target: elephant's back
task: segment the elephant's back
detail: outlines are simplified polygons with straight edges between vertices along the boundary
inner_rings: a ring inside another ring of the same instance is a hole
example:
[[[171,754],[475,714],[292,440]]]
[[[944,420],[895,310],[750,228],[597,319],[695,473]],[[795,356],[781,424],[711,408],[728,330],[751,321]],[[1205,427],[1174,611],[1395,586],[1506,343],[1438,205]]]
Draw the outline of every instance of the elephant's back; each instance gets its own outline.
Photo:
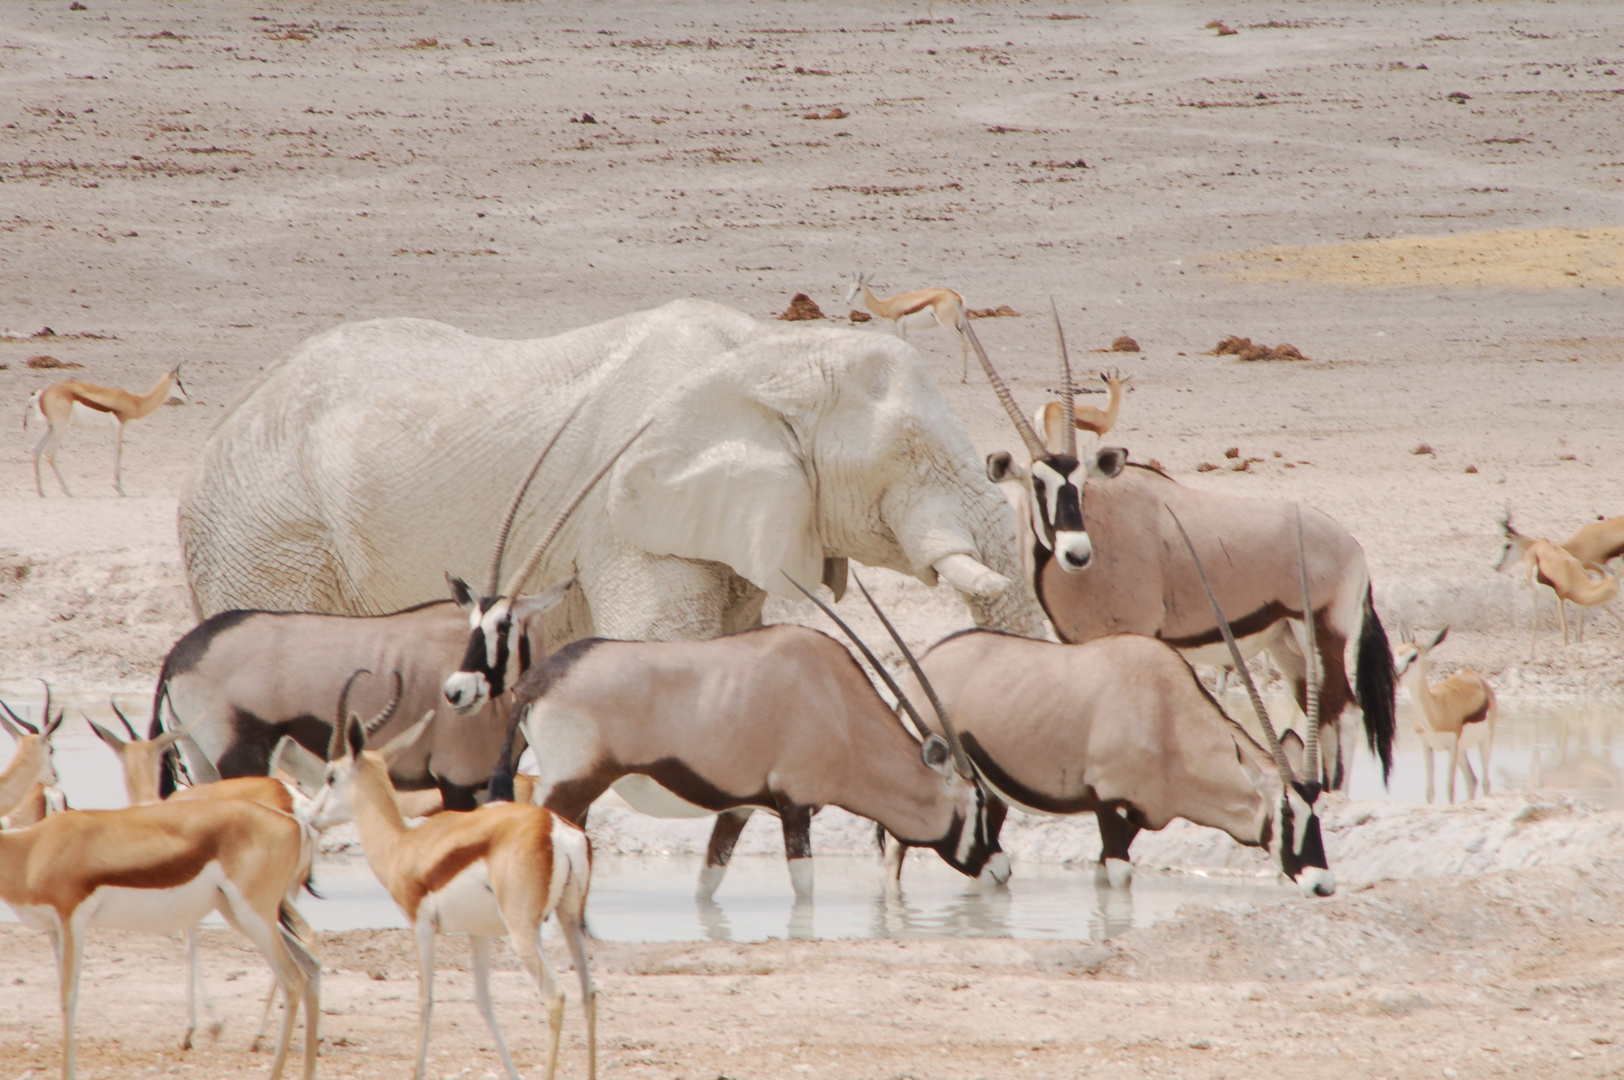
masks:
[[[759,324],[732,309],[696,301],[682,301],[539,340],[486,339],[431,320],[396,318],[345,324],[310,339],[273,367],[237,402],[207,442],[180,505],[179,530],[195,603],[202,615],[238,607],[376,614],[437,596],[442,570],[471,573],[485,561],[499,516],[543,441],[584,392],[638,360],[644,382],[660,383],[664,359],[729,348]],[[646,348],[672,341],[678,348]]]

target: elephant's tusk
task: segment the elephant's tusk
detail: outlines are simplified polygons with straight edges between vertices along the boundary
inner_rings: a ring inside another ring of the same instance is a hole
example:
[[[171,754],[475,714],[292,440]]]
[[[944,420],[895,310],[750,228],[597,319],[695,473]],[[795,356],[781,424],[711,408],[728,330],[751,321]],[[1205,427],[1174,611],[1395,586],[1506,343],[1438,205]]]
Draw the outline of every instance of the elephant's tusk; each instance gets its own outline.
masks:
[[[955,553],[941,558],[933,564],[939,576],[951,585],[962,592],[985,598],[996,596],[1004,592],[1012,584],[1009,578],[990,569],[971,556],[963,553]]]

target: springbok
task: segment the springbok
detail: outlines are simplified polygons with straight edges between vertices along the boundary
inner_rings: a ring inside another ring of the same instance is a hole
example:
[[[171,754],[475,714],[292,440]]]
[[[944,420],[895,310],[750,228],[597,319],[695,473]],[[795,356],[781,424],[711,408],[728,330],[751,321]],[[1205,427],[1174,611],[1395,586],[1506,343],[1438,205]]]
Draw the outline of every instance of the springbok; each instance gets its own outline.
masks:
[[[57,782],[51,739],[63,721],[65,708],[52,717],[50,686],[45,684],[46,695],[41,727],[26,721],[0,700],[0,726],[17,742],[12,757],[4,772],[0,772],[0,818],[19,814],[17,821],[7,821],[7,827],[19,827],[36,822],[42,799],[49,813],[49,793]]]
[[[1588,570],[1607,573],[1607,564],[1624,553],[1624,516],[1600,520],[1579,527],[1571,537],[1560,545],[1578,560]],[[1508,506],[1500,523],[1505,542],[1501,557],[1496,566],[1496,570],[1505,570],[1517,559],[1521,557],[1533,539],[1517,530],[1511,523],[1511,512]]]
[[[47,423],[47,430],[34,447],[33,458],[37,494],[44,497],[39,460],[43,454],[48,460],[65,495],[72,496],[57,464],[56,452],[70,427],[113,429],[116,435],[115,464],[115,487],[121,496],[125,495],[121,479],[123,426],[132,421],[144,418],[170,400],[192,400],[181,381],[178,364],[160,378],[146,394],[137,395],[121,389],[72,380],[54,383],[36,392],[28,399],[24,419],[25,432],[30,417],[36,413]]]
[[[332,735],[324,716],[348,675],[356,669],[401,671],[404,685],[397,715],[417,717],[429,710],[449,712],[441,691],[468,650],[469,619],[454,601],[444,599],[381,616],[359,617],[323,614],[232,611],[211,616],[181,639],[166,657],[154,696],[150,738],[163,734],[166,700],[169,721],[188,726],[188,739],[201,753],[186,756],[198,778],[264,776],[277,741],[286,735],[319,756]],[[437,786],[445,809],[472,809],[486,786],[509,727],[504,690],[546,648],[540,608],[520,605],[503,624],[503,634],[490,638],[485,671],[489,687],[486,697],[459,710],[466,719],[432,727],[427,737],[393,762],[396,782],[404,789]],[[554,433],[510,503],[500,530],[491,574],[499,573],[505,538],[533,477],[574,415],[573,411]],[[361,705],[377,709],[382,688],[367,688]],[[165,773],[163,791],[173,790],[175,776]]]
[[[1438,684],[1428,683],[1428,654],[1444,640],[1450,628],[1446,625],[1423,644],[1419,634],[1412,637],[1402,632],[1395,672],[1409,691],[1416,708],[1415,728],[1424,748],[1426,775],[1426,801],[1430,804],[1434,799],[1433,751],[1448,751],[1448,803],[1455,802],[1455,778],[1457,769],[1466,779],[1468,800],[1475,798],[1478,784],[1466,754],[1472,746],[1478,746],[1485,796],[1491,793],[1490,764],[1497,717],[1497,700],[1492,688],[1484,677],[1470,668],[1457,671]]]
[[[1624,525],[1624,517],[1584,525],[1567,541],[1559,546],[1548,540],[1537,540],[1518,531],[1512,524],[1509,506],[1500,524],[1506,542],[1494,570],[1505,571],[1520,560],[1528,576],[1534,621],[1537,626],[1538,599],[1534,581],[1549,586],[1556,593],[1559,619],[1563,632],[1565,646],[1569,642],[1565,606],[1570,600],[1578,605],[1578,640],[1583,641],[1585,607],[1609,603],[1617,593],[1616,583],[1608,592],[1607,580],[1617,577],[1606,564],[1624,550],[1624,535],[1614,535],[1624,531],[1614,526]],[[1592,583],[1584,571],[1595,571],[1603,576],[1599,583]],[[1542,548],[1536,553],[1535,544],[1550,545],[1558,550],[1554,552]],[[1579,565],[1576,572],[1565,556],[1570,556]],[[1580,595],[1593,598],[1586,602],[1574,598]],[[1558,578],[1564,580],[1561,588],[1552,583]],[[1573,595],[1563,595],[1569,589],[1575,590]],[[1531,659],[1535,646],[1531,640]]]
[[[1130,845],[1140,829],[1159,830],[1175,817],[1223,830],[1243,845],[1266,848],[1277,867],[1309,896],[1331,896],[1336,884],[1327,866],[1316,805],[1321,788],[1318,782],[1317,702],[1310,696],[1307,747],[1290,730],[1280,739],[1235,648],[1235,665],[1243,676],[1269,747],[1261,746],[1222,709],[1177,650],[1142,635],[1117,634],[1070,646],[974,629],[949,636],[926,653],[920,664],[946,703],[979,775],[995,795],[994,838],[1008,804],[1045,816],[1094,812],[1104,846],[1100,858],[1112,887],[1125,888],[1131,878]],[[903,844],[886,852],[891,881],[900,879]],[[1213,597],[1215,617],[1227,627]]]
[[[1303,601],[1293,576],[1295,503],[1244,499],[1185,488],[1154,468],[1127,464],[1125,449],[1102,448],[1084,477],[1076,460],[1075,422],[1065,420],[1071,387],[1069,360],[1057,318],[1063,380],[1062,413],[1063,454],[1052,453],[1025,418],[971,329],[970,341],[1031,457],[1030,467],[1020,467],[1006,451],[987,456],[989,478],[1022,483],[1024,506],[1018,516],[1032,532],[1033,587],[1061,642],[1077,643],[1116,633],[1142,633],[1168,642],[1193,663],[1228,664],[1221,629],[1202,600],[1198,577],[1179,555],[1167,508],[1189,525],[1204,564],[1227,568],[1214,583],[1225,610],[1237,613],[1232,626],[1246,658],[1266,651],[1293,684],[1300,707],[1307,705]],[[1346,787],[1355,730],[1342,722],[1347,708],[1362,709],[1367,742],[1389,776],[1395,718],[1392,661],[1386,634],[1375,611],[1366,560],[1358,542],[1330,517],[1310,509],[1303,514],[1308,556],[1309,592],[1317,633],[1322,723],[1337,729],[1322,762],[1328,787]],[[1100,566],[1085,575],[1097,549]]]
[[[860,291],[868,310],[874,315],[891,321],[899,337],[906,339],[907,325],[929,325],[932,321],[958,339],[961,345],[961,382],[967,382],[969,344],[966,339],[968,319],[961,294],[947,289],[927,289],[904,293],[882,300],[870,290],[868,276],[858,270],[849,283],[843,302],[849,306]]]
[[[1602,581],[1593,581],[1588,577],[1582,564],[1563,547],[1549,540],[1538,539],[1530,541],[1522,554],[1522,562],[1529,588],[1532,608],[1531,621],[1530,660],[1534,657],[1537,639],[1538,601],[1538,584],[1550,587],[1556,598],[1564,646],[1570,643],[1565,603],[1572,602],[1581,608],[1602,607],[1616,618],[1621,618],[1610,606],[1619,596],[1620,581],[1617,576],[1604,571]]]
[[[821,631],[783,623],[703,641],[639,642],[582,638],[533,667],[515,687],[515,716],[539,754],[534,800],[583,826],[592,801],[622,778],[641,775],[653,783],[631,791],[633,805],[663,817],[720,813],[698,894],[708,898],[720,883],[738,831],[724,827],[745,817],[729,811],[764,809],[780,817],[792,885],[798,897],[810,897],[814,885],[809,830],[815,809],[831,803],[868,818],[915,846],[931,847],[960,872],[976,877],[988,863],[986,804],[969,759],[950,733],[917,738],[903,726],[844,647]],[[888,687],[895,682],[858,642]]]
[[[319,966],[291,928],[303,924],[288,904],[310,855],[305,829],[294,817],[245,800],[215,800],[186,805],[168,803],[117,810],[81,811],[54,815],[27,829],[0,833],[0,897],[26,925],[50,935],[58,962],[63,1022],[63,1080],[74,1078],[74,1026],[85,936],[93,926],[164,934],[192,927],[214,910],[249,939],[269,963],[289,1003],[271,1069],[272,1080],[281,1077],[301,998],[306,1012],[303,1076],[310,1080],[315,1074],[319,1018]]]
[[[587,1028],[588,1080],[596,1078],[596,998],[586,957],[583,922],[591,871],[591,848],[584,831],[547,809],[497,802],[469,812],[443,812],[409,829],[394,802],[387,761],[395,742],[378,752],[366,751],[367,736],[358,718],[341,706],[328,752],[326,786],[317,796],[312,820],[319,830],[351,819],[357,823],[367,863],[415,929],[420,969],[420,1033],[416,1080],[425,1076],[432,1007],[435,939],[440,933],[467,933],[471,937],[477,1008],[488,1025],[510,1080],[519,1078],[492,1009],[489,988],[491,939],[506,935],[541,993],[550,1025],[544,1077],[554,1077],[563,1020],[564,997],[538,944],[542,924],[549,915],[555,915],[578,973]],[[417,734],[410,728],[395,741]],[[431,722],[427,715],[414,728]]]
[[[1114,428],[1121,406],[1125,386],[1132,377],[1113,370],[1100,372],[1099,377],[1107,386],[1107,405],[1103,410],[1093,405],[1079,404],[1074,406],[1074,425],[1077,430],[1089,432],[1101,439]],[[1033,426],[1043,434],[1046,447],[1052,453],[1062,452],[1066,444],[1060,425],[1063,421],[1063,407],[1060,402],[1050,401],[1039,407],[1033,414]]]

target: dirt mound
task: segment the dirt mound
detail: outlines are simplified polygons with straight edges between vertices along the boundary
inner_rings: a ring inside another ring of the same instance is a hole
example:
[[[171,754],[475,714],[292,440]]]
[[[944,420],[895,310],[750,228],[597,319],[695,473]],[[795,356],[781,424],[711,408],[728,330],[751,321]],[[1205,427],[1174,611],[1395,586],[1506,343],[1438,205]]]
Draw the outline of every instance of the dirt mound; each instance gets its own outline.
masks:
[[[1229,27],[1221,20],[1214,19],[1207,24],[1204,28],[1209,29],[1213,29],[1217,31],[1217,36],[1225,36],[1234,35],[1239,32]]]
[[[1231,335],[1224,338],[1207,355],[1236,355],[1242,362],[1274,360],[1305,361],[1312,359],[1302,354],[1296,347],[1287,343],[1282,343],[1274,347],[1254,343],[1248,338]]]
[[[967,318],[974,319],[1005,317],[1020,317],[1019,313],[1008,305],[1001,305],[996,308],[966,309]]]
[[[1135,339],[1124,334],[1114,340],[1110,348],[1110,352],[1118,352],[1137,353],[1141,351],[1140,346]]]
[[[802,118],[808,120],[835,120],[847,118],[850,114],[840,107],[836,107],[824,112],[812,112],[803,114]]]
[[[870,313],[853,309],[849,313],[849,321],[855,324],[865,323],[871,321],[873,317]]]
[[[784,321],[809,321],[827,318],[818,306],[807,294],[797,293],[793,297],[787,309],[777,318]]]
[[[39,370],[64,369],[78,369],[84,367],[80,363],[69,361],[64,361],[49,355],[37,355],[27,359],[25,363],[28,368]]]

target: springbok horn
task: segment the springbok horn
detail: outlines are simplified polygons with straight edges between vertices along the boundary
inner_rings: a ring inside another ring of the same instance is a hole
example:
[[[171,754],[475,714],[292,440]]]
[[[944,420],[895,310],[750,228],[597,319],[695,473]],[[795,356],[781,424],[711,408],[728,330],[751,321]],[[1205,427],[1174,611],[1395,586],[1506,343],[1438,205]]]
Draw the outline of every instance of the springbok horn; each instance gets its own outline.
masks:
[[[1060,353],[1062,381],[1062,411],[1064,436],[1063,451],[1067,456],[1076,458],[1077,448],[1075,394],[1068,352],[1063,329],[1055,302],[1051,295],[1051,310]]]
[[[118,707],[115,700],[110,697],[110,705],[128,733],[132,741],[141,741],[139,736],[126,716]]]
[[[82,717],[100,739],[117,753],[121,753],[127,742],[115,733],[92,720],[85,714],[81,712]]]
[[[1316,784],[1320,779],[1319,744],[1320,694],[1315,619],[1309,591],[1305,547],[1299,503],[1296,508],[1296,521],[1305,632],[1306,698],[1307,729],[1305,739],[1305,781]]]
[[[37,727],[21,718],[4,702],[0,700],[0,707],[10,719],[0,718],[0,723],[13,738],[20,740],[25,733],[29,735],[38,735],[39,731]]]
[[[853,570],[851,575],[864,597],[904,656],[910,668],[936,712],[953,753],[956,767],[963,779],[974,781],[975,771],[948,714],[930,682],[921,669],[911,650]]]
[[[348,717],[348,697],[354,681],[362,674],[371,674],[370,670],[362,668],[353,672],[346,681],[339,696],[332,736],[329,743],[327,761],[339,761],[343,754]]]
[[[553,522],[518,572],[511,578],[504,594],[511,598],[515,596],[525,580],[535,571],[548,547],[573,512],[630,447],[654,423],[652,419],[643,424],[598,470],[579,491]]]
[[[786,578],[833,621],[855,645],[897,700],[901,707],[913,721],[915,730],[922,740],[931,732],[919,712],[884,666],[851,627],[823,601],[785,572]]]
[[[387,722],[391,718],[399,704],[403,691],[403,678],[399,670],[394,670],[393,675],[393,688],[391,697],[381,711],[364,725],[364,731],[366,735],[370,736]]]
[[[48,736],[61,721],[61,716],[56,717],[54,724],[51,714],[52,696],[51,686],[47,680],[40,678],[39,680],[45,688],[45,701],[41,721],[40,728]]]
[[[515,494],[507,510],[499,530],[484,595],[494,596],[500,584],[500,568],[511,526],[528,488],[551,450],[587,401],[584,394],[544,447]]]
[[[1188,534],[1172,508],[1164,504],[1179,530],[1196,568],[1232,658],[1233,665],[1245,684],[1253,707],[1264,731],[1269,749],[1283,783],[1290,786],[1295,778],[1275,730],[1236,642],[1230,626],[1222,611],[1210,582]]]
[[[1049,455],[1046,447],[1016,404],[1009,389],[994,368],[971,323],[966,322],[965,331],[994,390],[1025,444],[1032,460],[1046,459]]]

